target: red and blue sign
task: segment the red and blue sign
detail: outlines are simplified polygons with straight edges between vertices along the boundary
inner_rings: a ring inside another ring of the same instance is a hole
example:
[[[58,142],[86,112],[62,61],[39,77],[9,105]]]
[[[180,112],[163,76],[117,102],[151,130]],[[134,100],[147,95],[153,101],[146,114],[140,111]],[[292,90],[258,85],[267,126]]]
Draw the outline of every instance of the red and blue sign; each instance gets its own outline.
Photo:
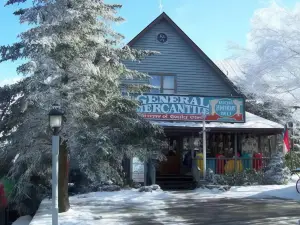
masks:
[[[140,105],[138,109],[138,113],[147,119],[154,120],[177,121],[203,121],[204,119],[208,122],[218,122],[241,123],[245,123],[245,102],[243,98],[235,97],[207,97],[195,96],[177,95],[155,94],[144,94],[135,96],[135,99],[139,101]]]

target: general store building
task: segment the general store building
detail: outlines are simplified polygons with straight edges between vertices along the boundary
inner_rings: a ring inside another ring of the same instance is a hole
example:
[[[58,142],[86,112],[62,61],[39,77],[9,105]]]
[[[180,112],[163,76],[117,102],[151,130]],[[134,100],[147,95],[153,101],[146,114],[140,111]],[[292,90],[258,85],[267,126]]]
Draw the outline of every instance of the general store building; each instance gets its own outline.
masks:
[[[244,96],[217,66],[172,20],[166,13],[162,13],[150,24],[128,43],[131,48],[157,51],[161,54],[150,56],[140,62],[125,62],[126,66],[131,69],[147,73],[152,77],[148,82],[157,87],[150,91],[153,94],[196,96],[211,97],[215,96],[227,98],[236,98],[245,100]],[[240,161],[233,164],[243,166],[240,168],[234,168],[235,171],[250,168],[261,169],[276,146],[276,136],[283,131],[283,126],[279,124],[250,113],[246,111],[243,115],[245,122],[237,123],[212,122],[206,123],[207,135],[206,167],[217,173],[225,173],[225,165],[236,156]],[[201,134],[204,125],[201,121],[165,120],[157,120],[152,116],[148,120],[163,126],[169,144],[164,150],[167,160],[155,166],[155,170],[147,163],[141,177],[148,183],[158,183],[167,186],[169,181],[173,179],[173,184],[180,181],[194,179],[190,165],[185,161],[187,152],[202,150],[203,138]],[[263,157],[257,166],[253,158],[258,152]],[[135,162],[131,162],[130,173],[132,178],[136,179],[134,170]],[[217,155],[224,155],[224,165],[218,165]],[[142,82],[146,81],[136,80],[127,82]]]

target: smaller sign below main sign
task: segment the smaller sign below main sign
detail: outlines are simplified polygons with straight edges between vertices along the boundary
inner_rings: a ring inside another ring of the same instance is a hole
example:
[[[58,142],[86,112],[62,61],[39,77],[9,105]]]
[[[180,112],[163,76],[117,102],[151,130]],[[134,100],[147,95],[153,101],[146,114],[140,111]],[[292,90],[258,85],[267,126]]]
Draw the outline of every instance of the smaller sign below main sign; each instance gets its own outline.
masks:
[[[144,174],[145,170],[144,166],[144,162],[140,161],[138,158],[134,157],[132,160],[132,180],[139,183],[143,183],[144,181]]]
[[[154,94],[145,94],[134,96],[140,103],[138,111],[144,118],[152,120],[187,121],[201,121],[204,119],[209,122],[220,122],[241,123],[245,122],[245,106],[243,98],[227,97],[206,97],[196,96],[176,95]]]

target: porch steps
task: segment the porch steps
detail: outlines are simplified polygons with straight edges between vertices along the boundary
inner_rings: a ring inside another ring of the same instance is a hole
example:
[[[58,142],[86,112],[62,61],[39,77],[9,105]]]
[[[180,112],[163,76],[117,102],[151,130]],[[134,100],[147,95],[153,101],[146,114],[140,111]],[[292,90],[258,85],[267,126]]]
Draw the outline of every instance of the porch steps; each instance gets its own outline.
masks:
[[[198,186],[191,175],[171,175],[167,174],[169,175],[157,175],[156,180],[156,184],[157,184],[164,190],[189,190],[194,189]]]

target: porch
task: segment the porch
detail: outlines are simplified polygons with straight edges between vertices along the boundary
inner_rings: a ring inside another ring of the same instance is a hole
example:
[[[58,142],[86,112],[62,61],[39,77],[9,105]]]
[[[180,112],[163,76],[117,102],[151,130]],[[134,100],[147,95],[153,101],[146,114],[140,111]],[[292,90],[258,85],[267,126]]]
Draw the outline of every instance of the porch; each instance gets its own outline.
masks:
[[[258,157],[244,158],[207,158],[206,161],[206,167],[207,169],[211,169],[215,174],[227,174],[241,172],[245,170],[249,170],[252,169],[257,171],[261,170],[267,166],[271,159],[271,157],[262,157],[256,156]],[[203,160],[199,159],[197,164],[200,165],[199,170],[200,168],[200,174],[202,170],[201,165],[203,165]]]
[[[217,123],[206,123],[206,167],[204,164],[203,149],[203,124],[194,122],[154,122],[164,127],[168,145],[163,150],[167,160],[158,164],[149,179],[153,181],[149,183],[154,183],[158,180],[163,180],[163,178],[168,176],[177,177],[190,176],[196,181],[203,179],[204,165],[207,170],[210,169],[216,174],[224,174],[241,172],[247,169],[261,170],[268,165],[272,153],[276,151],[277,147],[278,136],[283,130],[283,126],[250,113],[246,113],[247,122],[239,124]]]

